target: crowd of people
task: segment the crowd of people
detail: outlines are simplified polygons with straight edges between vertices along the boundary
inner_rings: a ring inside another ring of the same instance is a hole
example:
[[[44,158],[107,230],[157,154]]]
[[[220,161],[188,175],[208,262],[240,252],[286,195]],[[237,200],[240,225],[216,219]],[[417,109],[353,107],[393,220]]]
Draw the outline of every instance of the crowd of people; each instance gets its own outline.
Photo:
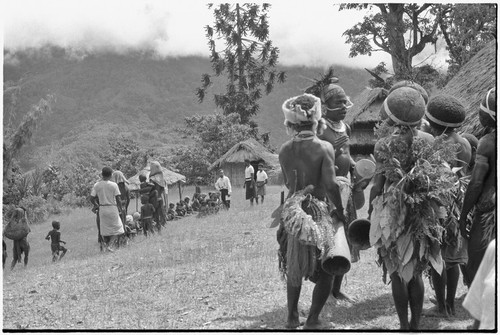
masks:
[[[423,311],[424,291],[423,273],[428,273],[431,286],[435,293],[435,314],[444,317],[455,314],[456,292],[461,272],[469,291],[463,305],[475,319],[474,327],[484,329],[494,327],[495,317],[491,314],[494,308],[495,262],[494,244],[496,232],[495,220],[496,202],[496,88],[488,89],[478,109],[479,119],[485,133],[479,140],[472,135],[457,132],[466,119],[465,107],[454,97],[443,95],[430,96],[419,84],[407,81],[396,83],[388,93],[380,111],[381,122],[375,131],[378,138],[372,157],[377,168],[370,177],[358,180],[355,171],[358,164],[350,154],[351,128],[343,121],[353,104],[335,79],[306,93],[286,100],[282,106],[287,132],[294,136],[280,147],[279,158],[288,195],[282,210],[277,236],[281,269],[287,281],[287,329],[300,327],[298,306],[303,278],[315,282],[310,310],[303,329],[330,328],[318,318],[329,296],[355,303],[340,287],[351,263],[359,261],[361,247],[346,235],[364,201],[364,189],[372,182],[368,200],[369,244],[376,248],[384,279],[389,276],[394,303],[402,330],[418,330]],[[139,175],[141,210],[129,215],[130,193],[127,180],[121,171],[114,171],[109,167],[102,168],[102,179],[93,185],[90,198],[95,213],[101,250],[112,252],[141,232],[145,237],[161,232],[167,222],[191,215],[202,217],[230,209],[232,189],[230,179],[220,169],[214,192],[202,193],[198,188],[194,195],[169,204],[166,196],[168,189],[159,162],[151,162],[150,176]],[[264,202],[268,177],[261,163],[256,173],[249,160],[245,160],[245,198],[252,205]],[[46,239],[51,241],[52,260],[56,262],[64,257],[68,250],[61,239],[60,222],[54,221]],[[29,231],[14,238],[12,269],[20,262],[23,254],[26,267],[30,248],[27,238]],[[347,246],[348,265],[330,262],[333,247]],[[27,212],[19,207],[11,216],[11,222],[24,222]],[[3,241],[3,265],[6,261],[6,245]]]
[[[383,281],[389,274],[394,302],[402,330],[418,330],[423,309],[424,291],[423,273],[429,273],[431,286],[435,292],[436,315],[444,317],[455,314],[455,297],[460,271],[469,290],[464,306],[476,320],[474,328],[494,329],[494,299],[484,297],[494,292],[494,256],[484,257],[487,248],[495,239],[496,169],[496,88],[488,90],[478,108],[479,119],[484,128],[484,135],[478,140],[470,134],[460,134],[456,131],[465,121],[466,114],[463,105],[453,97],[440,94],[431,98],[419,84],[403,80],[392,87],[380,111],[381,122],[375,131],[378,138],[373,155],[376,166],[369,198],[368,218],[370,225],[365,237],[377,251],[383,271]],[[354,171],[357,163],[350,157],[349,146],[350,128],[343,121],[352,104],[335,77],[328,82],[318,82],[304,94],[286,100],[282,105],[287,132],[294,136],[280,148],[279,157],[288,193],[287,201],[282,206],[281,220],[277,233],[280,267],[286,278],[288,307],[287,328],[296,328],[300,325],[298,307],[303,278],[315,283],[310,311],[303,329],[330,328],[329,324],[319,321],[319,315],[329,295],[342,300],[355,301],[340,290],[344,265],[328,266],[330,238],[342,242],[344,231],[338,224],[333,237],[325,238],[324,221],[326,216],[332,226],[341,221],[346,232],[356,220],[356,200],[367,183],[356,180]],[[359,259],[358,244],[348,240],[352,263]],[[408,305],[412,314],[408,318]]]

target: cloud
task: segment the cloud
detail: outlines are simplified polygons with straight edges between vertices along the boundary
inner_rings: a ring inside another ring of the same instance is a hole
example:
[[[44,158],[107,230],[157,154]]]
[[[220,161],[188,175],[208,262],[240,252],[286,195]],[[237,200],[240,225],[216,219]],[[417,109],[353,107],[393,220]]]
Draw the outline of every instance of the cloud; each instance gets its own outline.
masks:
[[[189,1],[142,0],[87,0],[83,1],[69,0],[17,0],[3,2],[4,28],[4,47],[12,51],[35,48],[50,44],[73,50],[75,54],[109,51],[123,53],[135,50],[154,50],[158,56],[208,55],[208,50],[204,27],[214,22],[212,11],[208,9],[205,3]],[[342,36],[344,31],[361,20],[366,13],[357,11],[347,11],[339,12],[337,6],[330,2],[317,2],[309,6],[303,1],[273,1],[269,14],[271,40],[280,50],[280,64],[287,65],[327,66],[337,64],[360,67],[373,67],[382,61],[391,64],[389,55],[382,53],[374,53],[372,57],[364,56],[349,58],[349,47]]]

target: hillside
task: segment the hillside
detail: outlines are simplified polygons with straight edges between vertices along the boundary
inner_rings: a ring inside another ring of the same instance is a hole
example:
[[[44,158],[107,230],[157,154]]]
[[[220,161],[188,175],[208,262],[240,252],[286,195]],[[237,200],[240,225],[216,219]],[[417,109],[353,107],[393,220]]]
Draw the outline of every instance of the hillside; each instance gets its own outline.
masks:
[[[125,134],[134,137],[141,145],[170,148],[187,142],[175,129],[184,126],[184,117],[196,114],[213,113],[216,109],[211,98],[212,94],[222,92],[222,83],[218,83],[204,102],[199,104],[194,93],[200,82],[201,74],[211,70],[208,59],[196,57],[157,59],[147,55],[133,54],[126,55],[110,54],[91,55],[80,59],[70,57],[64,49],[51,48],[15,54],[16,64],[4,63],[4,84],[20,83],[21,91],[14,115],[7,115],[8,109],[4,108],[4,126],[18,124],[31,105],[48,93],[54,93],[57,100],[52,114],[44,120],[31,145],[23,151],[22,163],[26,168],[46,159],[55,151],[67,148],[77,151],[94,145],[111,133]],[[285,84],[277,85],[273,92],[261,100],[261,111],[255,119],[264,132],[270,132],[271,142],[277,148],[287,137],[282,122],[281,104],[286,98],[301,93],[310,83],[309,78],[317,78],[324,71],[319,68],[295,67],[285,67],[288,78]],[[349,95],[355,96],[363,90],[369,75],[362,69],[336,67],[336,72]],[[9,106],[9,96],[5,96],[4,105]]]

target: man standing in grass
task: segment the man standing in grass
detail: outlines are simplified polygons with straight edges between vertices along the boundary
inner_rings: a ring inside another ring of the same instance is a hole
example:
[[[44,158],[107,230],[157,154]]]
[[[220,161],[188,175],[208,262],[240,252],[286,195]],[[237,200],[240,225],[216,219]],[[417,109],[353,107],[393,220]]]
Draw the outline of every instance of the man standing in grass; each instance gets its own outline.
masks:
[[[336,181],[335,162],[335,151],[331,144],[318,138],[316,132],[320,133],[324,128],[324,121],[321,116],[321,104],[320,99],[308,94],[286,100],[282,107],[288,132],[293,132],[293,139],[282,145],[279,154],[279,159],[283,172],[285,184],[289,190],[287,202],[311,184],[313,187],[310,195],[319,200],[329,200],[336,208],[332,211],[340,221],[345,222],[344,209],[342,204],[339,186]],[[282,219],[278,233],[278,239],[280,243],[280,251],[283,247],[288,248],[286,254],[287,303],[288,309],[287,328],[297,328],[300,324],[299,319],[298,304],[302,283],[302,278],[310,279],[314,277],[316,284],[313,292],[311,308],[303,329],[319,329],[329,327],[319,320],[319,315],[331,292],[333,281],[333,275],[324,271],[319,263],[315,246],[311,249],[296,242],[297,238],[292,232],[295,226],[300,225],[300,219],[294,222],[291,229],[286,228]],[[285,209],[281,215],[282,218],[292,215],[291,211],[299,212],[300,208],[296,207],[290,211]],[[325,205],[321,208],[327,208],[327,204],[320,202]],[[319,215],[328,217],[328,213]]]
[[[246,189],[245,195],[245,199],[250,201],[251,206],[253,206],[254,197],[255,199],[257,204],[258,204],[258,200],[255,195],[255,186],[254,169],[252,165],[250,164],[250,160],[248,159],[244,159],[245,165],[245,182],[243,187]]]
[[[256,176],[256,199],[258,200],[259,195],[261,198],[261,203],[262,205],[264,201],[264,197],[266,194],[266,185],[268,181],[268,177],[267,173],[263,170],[264,166],[263,163],[259,163],[258,168],[258,170]]]
[[[220,192],[222,202],[226,208],[228,210],[230,206],[226,199],[228,195],[230,195],[232,190],[231,188],[231,184],[229,178],[225,175],[223,170],[221,169],[219,172],[219,177],[215,184],[215,188]]]
[[[110,246],[114,244],[120,235],[124,234],[124,228],[119,214],[122,212],[120,193],[117,183],[111,181],[112,171],[111,167],[104,167],[102,170],[102,180],[94,184],[91,194],[91,201],[94,206],[99,208],[98,214],[100,219],[100,224],[101,234],[107,243],[107,250],[111,252],[115,251]]]

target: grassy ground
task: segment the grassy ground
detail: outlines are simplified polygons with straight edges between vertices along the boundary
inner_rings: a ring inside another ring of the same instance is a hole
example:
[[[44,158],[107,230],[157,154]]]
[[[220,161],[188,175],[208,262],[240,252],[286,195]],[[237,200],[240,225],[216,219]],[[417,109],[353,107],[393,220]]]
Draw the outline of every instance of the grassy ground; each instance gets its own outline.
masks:
[[[264,204],[252,207],[245,201],[242,189],[233,190],[231,210],[202,220],[192,216],[170,223],[161,235],[146,238],[139,236],[129,246],[114,253],[100,253],[97,242],[95,217],[90,210],[79,209],[70,214],[51,219],[60,219],[62,237],[70,250],[63,260],[55,264],[51,262],[50,243],[44,239],[51,227],[49,222],[33,227],[29,239],[32,251],[27,269],[18,265],[12,272],[6,267],[3,274],[3,328],[8,329],[225,329],[283,329],[286,318],[286,290],[278,272],[276,230],[269,228],[270,214],[279,204],[281,186],[268,187],[268,195]],[[322,313],[323,319],[333,322],[337,330],[398,329],[398,321],[393,304],[390,287],[382,282],[382,271],[375,263],[374,248],[361,252],[362,260],[353,265],[344,282],[345,292],[358,300],[355,304],[340,302],[330,297]],[[462,306],[459,298],[457,302],[457,316],[452,318],[422,317],[421,327],[428,330],[463,330],[473,322]],[[303,316],[307,316],[314,284],[307,282],[303,286],[299,307]],[[426,291],[424,312],[433,306],[428,300],[433,294],[426,279]],[[457,297],[461,298],[467,291],[460,281]],[[10,264],[12,242],[8,240]],[[189,197],[193,193],[188,188],[185,192]],[[360,216],[365,216],[365,208],[360,211]]]

